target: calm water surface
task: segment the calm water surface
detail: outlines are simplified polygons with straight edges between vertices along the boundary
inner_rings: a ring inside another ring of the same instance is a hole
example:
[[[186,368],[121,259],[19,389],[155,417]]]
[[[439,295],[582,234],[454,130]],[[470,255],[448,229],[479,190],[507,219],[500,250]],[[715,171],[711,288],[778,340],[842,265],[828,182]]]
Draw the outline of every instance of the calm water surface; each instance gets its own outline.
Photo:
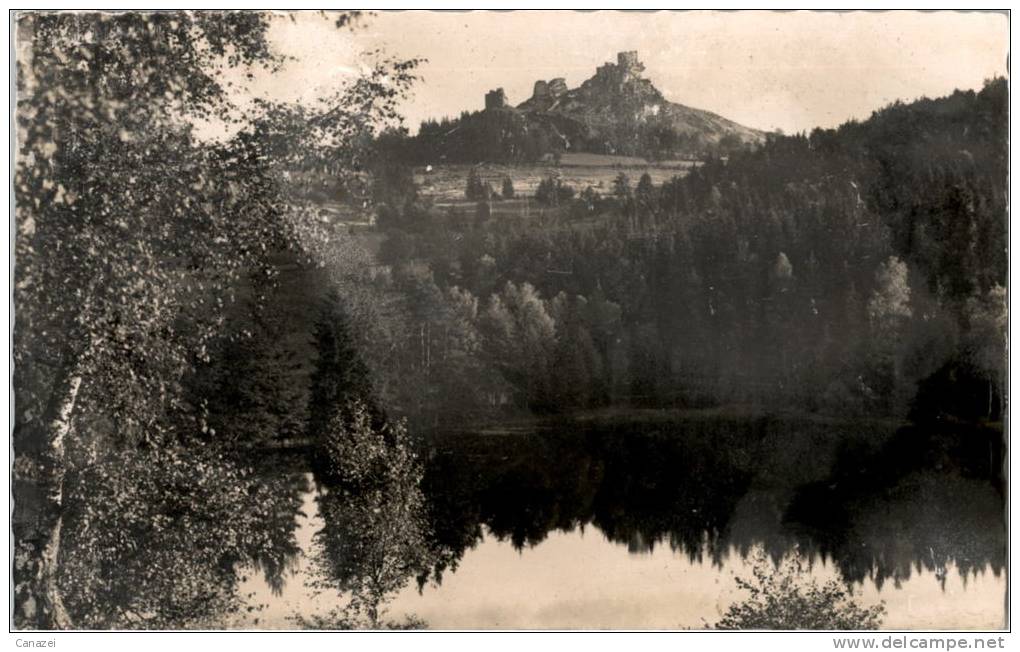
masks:
[[[420,587],[412,576],[386,598],[386,617],[398,620],[413,614],[435,629],[540,628],[700,628],[718,620],[729,605],[743,597],[734,577],[750,575],[750,554],[761,549],[777,560],[799,549],[816,579],[851,579],[862,602],[887,604],[886,628],[1001,628],[1006,586],[1004,565],[1005,535],[1001,498],[990,482],[940,465],[862,470],[864,460],[883,459],[870,454],[853,455],[827,444],[847,439],[830,427],[801,427],[792,438],[786,426],[760,423],[719,429],[718,424],[679,440],[669,428],[556,433],[542,432],[497,436],[449,435],[430,442],[424,457],[430,547],[440,550],[438,572]],[[344,601],[336,591],[314,590],[316,536],[326,525],[320,515],[319,487],[310,471],[290,470],[306,481],[294,536],[300,552],[281,576],[269,582],[263,573],[252,573],[239,588],[257,608],[233,624],[241,627],[292,629],[294,615],[322,614]]]

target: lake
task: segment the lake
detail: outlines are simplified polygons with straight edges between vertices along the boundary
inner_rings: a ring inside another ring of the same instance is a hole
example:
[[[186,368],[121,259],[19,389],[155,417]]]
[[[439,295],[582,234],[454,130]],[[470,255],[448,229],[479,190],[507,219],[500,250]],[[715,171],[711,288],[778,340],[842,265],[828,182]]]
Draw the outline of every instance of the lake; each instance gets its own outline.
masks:
[[[985,629],[1002,627],[1005,599],[1005,522],[1001,492],[974,468],[999,458],[947,465],[942,457],[918,454],[908,463],[891,456],[901,445],[918,443],[918,430],[765,418],[546,426],[529,432],[433,434],[422,445],[424,503],[428,513],[427,544],[432,571],[421,585],[409,574],[393,584],[384,601],[386,617],[398,621],[411,614],[434,629],[699,629],[718,620],[729,605],[745,597],[735,578],[748,577],[756,554],[777,561],[798,553],[814,579],[849,581],[862,604],[886,603],[883,627],[891,629]],[[299,552],[277,578],[254,572],[239,587],[254,610],[229,623],[239,628],[294,629],[294,615],[309,617],[344,603],[345,597],[317,583],[317,533],[328,529],[319,509],[324,488],[298,461],[274,467],[301,485],[301,509],[293,532]],[[377,526],[377,543],[395,535]],[[363,542],[363,530],[342,530]],[[932,448],[941,435],[931,435],[923,446]]]

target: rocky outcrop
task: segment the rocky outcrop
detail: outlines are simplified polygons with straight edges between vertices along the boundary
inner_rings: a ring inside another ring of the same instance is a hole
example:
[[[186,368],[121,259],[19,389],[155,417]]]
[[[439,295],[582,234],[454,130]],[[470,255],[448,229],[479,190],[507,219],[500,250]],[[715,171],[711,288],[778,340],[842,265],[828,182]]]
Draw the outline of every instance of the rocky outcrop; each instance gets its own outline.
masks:
[[[764,133],[738,124],[715,114],[668,101],[643,75],[645,68],[636,51],[619,52],[615,62],[608,62],[597,68],[593,76],[574,89],[569,89],[563,78],[536,81],[531,98],[515,107],[536,121],[547,124],[555,122],[560,132],[568,132],[574,135],[570,140],[590,149],[611,153],[644,154],[650,146],[660,150],[692,151],[714,149],[721,143],[731,146],[740,146],[746,143],[755,144],[764,140]]]
[[[554,78],[550,80],[539,80],[535,82],[532,96],[528,101],[535,110],[548,110],[554,107],[559,97],[567,93],[569,89],[564,78]]]
[[[565,78],[555,78],[549,81],[549,94],[555,97],[557,97],[567,92],[568,88],[566,84]]]
[[[467,123],[459,122],[457,127],[422,126],[422,140],[450,142],[450,134],[485,133],[473,142],[498,142],[505,152],[484,152],[484,158],[536,158],[553,151],[569,150],[663,158],[676,157],[698,158],[710,154],[720,154],[764,141],[765,133],[741,125],[713,113],[671,102],[644,76],[645,68],[636,50],[617,53],[616,61],[597,66],[594,75],[572,90],[562,77],[535,81],[531,97],[515,107],[509,105],[503,87],[485,93],[485,110],[473,115]],[[465,158],[468,139],[456,146],[458,160]]]

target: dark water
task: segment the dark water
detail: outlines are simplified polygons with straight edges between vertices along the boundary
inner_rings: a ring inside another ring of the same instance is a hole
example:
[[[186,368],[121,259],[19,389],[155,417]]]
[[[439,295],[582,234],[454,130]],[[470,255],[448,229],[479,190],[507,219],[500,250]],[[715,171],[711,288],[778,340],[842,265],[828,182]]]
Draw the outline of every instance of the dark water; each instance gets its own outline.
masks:
[[[674,419],[645,417],[638,423],[556,426],[518,432],[433,435],[421,444],[424,525],[411,536],[393,524],[403,514],[388,503],[360,511],[376,524],[359,528],[347,520],[337,539],[349,542],[330,553],[316,543],[318,534],[333,527],[321,514],[324,491],[300,461],[275,466],[276,472],[305,483],[295,536],[298,552],[282,572],[255,572],[240,586],[256,609],[229,624],[246,627],[293,628],[295,614],[308,618],[345,602],[345,595],[316,583],[324,555],[341,556],[348,577],[361,563],[389,569],[381,608],[396,621],[413,614],[433,628],[699,628],[717,620],[729,604],[741,598],[733,577],[748,574],[750,558],[761,551],[777,561],[798,551],[818,579],[838,578],[852,583],[864,603],[886,602],[888,628],[989,628],[1002,626],[1005,585],[1005,523],[998,469],[1001,464],[1000,434],[978,430],[967,432],[768,419]],[[413,545],[422,548],[429,570],[419,589],[418,572],[392,570],[395,562],[414,555]]]

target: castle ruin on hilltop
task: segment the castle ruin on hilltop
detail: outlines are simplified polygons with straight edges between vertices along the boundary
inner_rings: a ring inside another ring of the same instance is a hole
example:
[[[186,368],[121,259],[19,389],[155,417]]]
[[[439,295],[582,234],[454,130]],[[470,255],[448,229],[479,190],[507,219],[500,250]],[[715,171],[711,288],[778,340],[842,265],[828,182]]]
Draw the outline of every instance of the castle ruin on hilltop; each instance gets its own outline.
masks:
[[[631,81],[640,80],[646,66],[639,59],[637,51],[624,51],[618,53],[616,63],[608,62],[597,68],[595,76],[584,83],[587,88],[591,84],[606,89],[619,88]],[[534,84],[532,96],[524,105],[528,105],[537,102],[539,106],[547,107],[569,91],[565,78],[558,77],[548,80],[537,80]],[[508,108],[508,104],[504,88],[498,88],[485,93],[485,110]]]
[[[595,79],[608,84],[622,84],[632,80],[641,79],[641,74],[645,69],[644,64],[640,62],[637,51],[626,51],[617,53],[617,64],[608,62],[597,68]]]

